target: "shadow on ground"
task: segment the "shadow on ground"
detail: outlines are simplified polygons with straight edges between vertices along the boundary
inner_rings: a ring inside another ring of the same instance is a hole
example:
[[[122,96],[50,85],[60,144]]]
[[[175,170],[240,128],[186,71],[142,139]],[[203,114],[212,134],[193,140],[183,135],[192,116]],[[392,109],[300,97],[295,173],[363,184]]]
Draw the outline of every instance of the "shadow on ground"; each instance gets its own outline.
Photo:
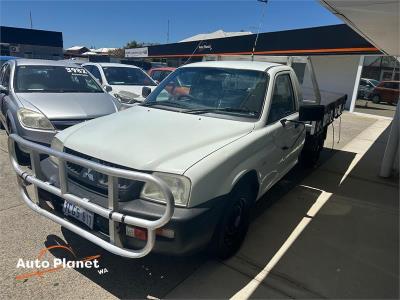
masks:
[[[301,183],[334,193],[284,256],[274,268],[271,275],[261,284],[268,286],[277,284],[273,275],[283,276],[285,280],[298,286],[297,290],[285,285],[284,291],[291,291],[288,296],[295,298],[376,298],[399,299],[399,185],[398,177],[384,180],[378,176],[380,164],[388,134],[389,127],[375,142],[343,181],[343,175],[348,167],[352,153],[338,151],[335,156],[305,179]],[[302,288],[313,293],[308,295]],[[252,296],[257,297],[257,289]]]

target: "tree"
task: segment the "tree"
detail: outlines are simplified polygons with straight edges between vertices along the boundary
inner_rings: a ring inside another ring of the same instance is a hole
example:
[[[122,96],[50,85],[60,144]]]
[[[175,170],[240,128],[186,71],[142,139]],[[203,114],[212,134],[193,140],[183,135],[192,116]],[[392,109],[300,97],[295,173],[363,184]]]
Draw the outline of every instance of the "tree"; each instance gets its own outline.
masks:
[[[128,42],[124,48],[126,49],[137,48],[143,47],[144,44],[140,42],[138,42],[134,40],[129,42]]]

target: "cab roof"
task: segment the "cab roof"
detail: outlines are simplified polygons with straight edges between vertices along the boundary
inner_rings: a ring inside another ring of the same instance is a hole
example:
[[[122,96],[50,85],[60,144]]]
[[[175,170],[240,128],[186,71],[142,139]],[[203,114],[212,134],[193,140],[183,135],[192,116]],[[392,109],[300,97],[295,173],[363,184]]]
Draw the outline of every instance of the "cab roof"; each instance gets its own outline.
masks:
[[[282,64],[265,62],[255,61],[207,61],[205,62],[200,62],[188,64],[181,67],[181,68],[190,67],[206,67],[223,68],[240,69],[251,70],[264,71],[272,67],[278,66],[282,66]]]

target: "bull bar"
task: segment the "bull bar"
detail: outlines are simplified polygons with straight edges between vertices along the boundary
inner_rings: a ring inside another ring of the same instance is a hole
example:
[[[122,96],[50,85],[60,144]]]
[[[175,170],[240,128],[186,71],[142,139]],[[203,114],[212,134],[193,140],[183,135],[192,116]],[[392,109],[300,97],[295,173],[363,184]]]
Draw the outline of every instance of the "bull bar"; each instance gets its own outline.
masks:
[[[110,252],[120,256],[131,258],[139,258],[148,254],[154,246],[155,241],[156,229],[161,227],[168,223],[172,217],[174,210],[174,197],[168,185],[161,179],[150,174],[107,166],[41,145],[27,140],[15,134],[10,134],[8,140],[8,147],[11,164],[17,174],[19,191],[23,200],[31,209]],[[166,203],[166,207],[163,214],[159,219],[153,220],[149,220],[123,214],[118,212],[118,178],[122,178],[155,184],[160,189],[164,196]],[[58,216],[39,206],[38,188],[42,189],[54,195],[62,198],[76,205],[103,217],[109,220],[109,242],[63,218]],[[84,167],[92,169],[108,176],[108,207],[106,208],[91,202],[89,199],[79,197],[68,192],[68,179],[66,166],[66,162],[70,162]],[[119,235],[119,224],[124,224],[141,227],[147,229],[147,241],[143,248],[136,250],[124,248]],[[58,165],[60,188],[56,187],[50,182],[45,180],[41,172],[40,163],[40,154],[44,154],[58,158]],[[16,144],[24,146],[29,152],[31,163],[31,169],[25,170],[21,168],[16,158]],[[34,203],[26,188],[29,183],[33,185],[34,192],[37,203]]]

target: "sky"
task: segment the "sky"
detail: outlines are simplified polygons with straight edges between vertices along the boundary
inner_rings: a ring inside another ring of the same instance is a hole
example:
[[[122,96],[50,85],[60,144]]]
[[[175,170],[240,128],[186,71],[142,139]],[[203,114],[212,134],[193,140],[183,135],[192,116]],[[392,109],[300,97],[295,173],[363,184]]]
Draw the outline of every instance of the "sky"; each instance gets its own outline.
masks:
[[[256,33],[261,22],[261,32],[266,32],[343,23],[323,7],[315,0],[299,0],[295,1],[281,0],[269,0],[265,10],[264,18],[261,17],[264,4],[255,0],[193,1],[126,1],[79,1],[75,0],[69,1],[21,1],[17,0],[9,1],[0,0],[0,25],[7,26],[30,28],[30,20],[29,15],[31,11],[34,29],[59,31],[63,32],[64,48],[79,45],[98,48],[105,47],[122,47],[129,41],[134,40],[142,42],[167,43],[168,19],[170,23],[169,42],[175,42],[200,33],[212,32],[219,29],[226,31],[251,31]]]

